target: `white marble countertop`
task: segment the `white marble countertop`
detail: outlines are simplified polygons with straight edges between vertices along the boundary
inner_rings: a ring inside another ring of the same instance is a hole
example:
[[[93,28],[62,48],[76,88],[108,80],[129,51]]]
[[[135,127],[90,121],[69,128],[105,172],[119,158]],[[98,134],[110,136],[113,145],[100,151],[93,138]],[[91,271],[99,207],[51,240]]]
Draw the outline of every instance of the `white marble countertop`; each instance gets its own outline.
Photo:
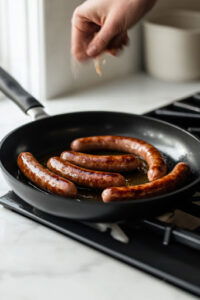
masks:
[[[124,264],[92,249],[16,214],[0,207],[0,300],[33,300],[42,299],[97,300],[145,299],[152,300],[160,299],[167,300],[180,298],[182,300],[196,298],[189,294],[162,281]],[[58,99],[45,102],[48,112],[52,114],[84,110],[111,110],[135,113],[143,113],[153,108],[161,106],[181,97],[191,94],[200,90],[200,82],[186,83],[167,83],[152,79],[142,73],[138,75],[97,87],[89,91],[84,91]],[[30,120],[25,116],[9,100],[0,100],[0,139],[11,130]],[[9,189],[1,174],[0,195],[7,192]]]

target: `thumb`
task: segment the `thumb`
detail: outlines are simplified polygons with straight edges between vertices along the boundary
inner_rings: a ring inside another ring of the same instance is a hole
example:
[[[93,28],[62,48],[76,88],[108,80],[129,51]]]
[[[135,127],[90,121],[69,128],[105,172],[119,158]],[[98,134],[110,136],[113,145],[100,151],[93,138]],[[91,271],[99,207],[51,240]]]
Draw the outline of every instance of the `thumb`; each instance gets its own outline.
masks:
[[[117,33],[117,28],[118,28],[117,24],[113,23],[107,21],[101,28],[100,30],[95,36],[89,45],[86,52],[88,56],[93,57],[97,56],[107,48],[107,46],[112,39]]]

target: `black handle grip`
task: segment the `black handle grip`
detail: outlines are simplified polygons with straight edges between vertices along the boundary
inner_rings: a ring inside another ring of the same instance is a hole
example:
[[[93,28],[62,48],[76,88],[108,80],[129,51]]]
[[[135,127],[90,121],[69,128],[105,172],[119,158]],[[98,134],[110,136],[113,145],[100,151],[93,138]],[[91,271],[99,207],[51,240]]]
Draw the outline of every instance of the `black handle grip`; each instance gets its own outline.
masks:
[[[13,77],[2,68],[0,66],[0,91],[4,94],[19,106],[22,111],[26,113],[28,110],[34,107],[42,107],[44,106],[31,95],[26,91],[23,88]]]

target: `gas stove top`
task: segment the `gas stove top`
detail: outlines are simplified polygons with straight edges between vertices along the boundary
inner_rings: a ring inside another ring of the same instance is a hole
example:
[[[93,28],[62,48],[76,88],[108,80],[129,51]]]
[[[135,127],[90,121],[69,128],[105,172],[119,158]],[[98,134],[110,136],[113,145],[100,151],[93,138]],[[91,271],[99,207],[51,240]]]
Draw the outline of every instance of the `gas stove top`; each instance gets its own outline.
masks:
[[[132,266],[140,269],[171,283],[196,295],[200,296],[200,197],[197,192],[184,206],[174,208],[165,214],[156,218],[145,219],[134,222],[123,222],[116,224],[83,223],[53,216],[42,212],[34,208],[23,201],[12,192],[8,192],[7,194],[0,198],[0,204],[7,208],[34,220],[40,223],[107,254]],[[194,95],[148,113],[146,115],[173,123],[191,132],[200,138],[200,128],[199,124],[200,114],[200,93]]]

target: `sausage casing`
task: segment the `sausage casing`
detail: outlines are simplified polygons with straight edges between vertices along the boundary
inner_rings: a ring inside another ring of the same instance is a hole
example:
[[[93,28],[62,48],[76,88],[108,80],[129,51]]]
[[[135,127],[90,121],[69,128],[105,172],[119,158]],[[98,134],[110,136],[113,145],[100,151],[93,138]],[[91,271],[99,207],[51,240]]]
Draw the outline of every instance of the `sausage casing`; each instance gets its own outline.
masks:
[[[174,190],[180,186],[185,181],[187,176],[189,173],[189,166],[183,162],[179,162],[170,173],[161,178],[149,183],[134,186],[120,187],[113,187],[105,189],[102,193],[102,198],[104,202],[109,202],[119,200],[138,199],[151,197],[159,195],[170,192]]]
[[[125,185],[125,179],[121,174],[115,173],[96,171],[91,170],[79,167],[61,159],[61,158],[57,157],[53,157],[48,160],[47,164],[48,168],[57,174],[62,176],[78,184],[79,185],[85,186],[93,188],[104,188],[112,186],[121,186]]]
[[[22,173],[32,182],[36,185],[43,189],[58,195],[64,196],[75,197],[77,193],[77,189],[75,185],[72,182],[53,173],[39,163],[31,153],[27,152],[23,152],[19,154],[17,161],[18,166]]]
[[[132,154],[116,155],[95,155],[83,153],[72,151],[64,151],[60,156],[62,160],[65,160],[79,166],[84,167],[95,170],[107,171],[122,172],[127,172],[135,169],[141,166],[141,161],[136,156]]]
[[[146,161],[148,165],[149,169],[147,174],[149,181],[155,180],[165,175],[167,171],[167,167],[165,162],[162,156],[158,150],[153,146],[142,140],[130,137],[116,136],[93,136],[91,137],[80,138],[75,140],[71,143],[71,149],[74,151],[86,151],[103,149],[106,150],[120,151],[138,155]]]

